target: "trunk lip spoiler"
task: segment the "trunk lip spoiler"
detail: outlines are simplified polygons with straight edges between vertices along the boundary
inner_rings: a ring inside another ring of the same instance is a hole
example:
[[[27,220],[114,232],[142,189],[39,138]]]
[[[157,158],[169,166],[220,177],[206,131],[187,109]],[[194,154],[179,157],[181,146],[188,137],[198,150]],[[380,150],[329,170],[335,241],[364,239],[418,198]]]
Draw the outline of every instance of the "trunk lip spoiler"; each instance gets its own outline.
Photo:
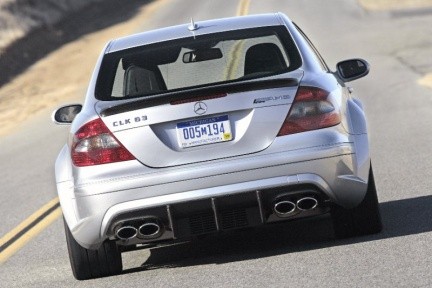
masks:
[[[132,111],[151,107],[163,104],[169,104],[170,102],[203,97],[204,96],[209,96],[213,94],[228,93],[228,94],[253,91],[256,90],[262,90],[287,87],[294,87],[299,85],[299,80],[295,78],[278,78],[276,79],[269,79],[256,81],[246,82],[228,83],[211,86],[195,88],[185,90],[146,96],[143,98],[136,101],[121,104],[104,109],[100,113],[100,117],[105,117]]]

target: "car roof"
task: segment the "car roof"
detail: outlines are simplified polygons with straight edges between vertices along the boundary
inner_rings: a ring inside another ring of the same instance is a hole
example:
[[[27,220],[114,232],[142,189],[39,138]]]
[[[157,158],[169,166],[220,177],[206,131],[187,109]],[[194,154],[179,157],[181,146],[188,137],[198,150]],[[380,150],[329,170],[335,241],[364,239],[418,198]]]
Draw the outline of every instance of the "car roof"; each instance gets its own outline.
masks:
[[[106,53],[110,53],[126,49],[148,44],[183,38],[192,36],[196,36],[220,32],[268,26],[282,25],[281,13],[273,13],[269,14],[263,14],[242,16],[194,22],[198,27],[193,31],[189,30],[190,23],[181,25],[163,28],[132,35],[114,40],[109,44],[105,52]]]

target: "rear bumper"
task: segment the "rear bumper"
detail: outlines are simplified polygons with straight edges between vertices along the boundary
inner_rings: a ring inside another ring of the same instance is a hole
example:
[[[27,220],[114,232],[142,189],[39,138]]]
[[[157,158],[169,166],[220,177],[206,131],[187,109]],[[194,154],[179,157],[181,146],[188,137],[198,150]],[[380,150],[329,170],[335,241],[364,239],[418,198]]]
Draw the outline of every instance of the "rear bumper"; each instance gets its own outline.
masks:
[[[324,195],[329,202],[336,203],[347,208],[354,207],[360,203],[366,193],[367,179],[361,175],[367,175],[369,168],[369,159],[363,156],[360,160],[356,155],[353,143],[348,142],[336,144],[277,153],[263,156],[220,161],[215,164],[195,168],[203,173],[210,171],[209,175],[185,180],[185,172],[178,168],[172,176],[173,171],[154,173],[149,177],[145,176],[123,177],[105,182],[96,182],[78,186],[68,181],[57,183],[61,204],[65,218],[74,237],[84,248],[96,248],[109,236],[113,223],[118,220],[119,215],[123,215],[133,211],[142,211],[162,208],[166,211],[166,206],[199,201],[209,201],[213,198],[221,198],[231,195],[237,195],[251,193],[255,195],[256,191],[262,191],[262,197],[267,199],[274,189],[282,188],[287,191],[294,191],[300,185],[309,185]],[[229,167],[236,171],[230,173],[226,172]],[[223,166],[225,170],[218,169],[218,165]],[[165,183],[163,179],[172,179]]]

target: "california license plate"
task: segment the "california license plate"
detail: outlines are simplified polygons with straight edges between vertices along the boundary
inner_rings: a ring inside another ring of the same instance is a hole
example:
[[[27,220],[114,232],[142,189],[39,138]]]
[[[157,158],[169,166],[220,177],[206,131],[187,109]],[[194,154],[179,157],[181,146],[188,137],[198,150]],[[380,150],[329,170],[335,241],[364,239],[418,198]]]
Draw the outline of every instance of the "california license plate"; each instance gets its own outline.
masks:
[[[185,148],[228,141],[232,140],[232,135],[231,131],[230,122],[227,115],[221,116],[208,118],[178,123],[176,128],[177,132],[177,136],[180,147]]]

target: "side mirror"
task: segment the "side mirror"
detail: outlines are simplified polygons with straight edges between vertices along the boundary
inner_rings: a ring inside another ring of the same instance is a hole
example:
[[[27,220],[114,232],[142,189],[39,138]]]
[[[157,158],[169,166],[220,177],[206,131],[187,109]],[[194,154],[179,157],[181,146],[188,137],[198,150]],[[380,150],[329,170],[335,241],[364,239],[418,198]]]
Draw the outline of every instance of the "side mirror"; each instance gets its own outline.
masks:
[[[339,62],[336,66],[338,75],[346,82],[352,81],[360,78],[365,76],[369,73],[370,67],[369,63],[366,61],[362,59],[349,59],[351,60],[347,60]]]
[[[63,106],[54,111],[52,115],[52,119],[55,124],[59,124],[62,125],[67,124],[71,124],[74,119],[79,112],[80,114],[81,108],[82,110],[82,105],[78,104],[73,104],[75,105],[71,105]]]

